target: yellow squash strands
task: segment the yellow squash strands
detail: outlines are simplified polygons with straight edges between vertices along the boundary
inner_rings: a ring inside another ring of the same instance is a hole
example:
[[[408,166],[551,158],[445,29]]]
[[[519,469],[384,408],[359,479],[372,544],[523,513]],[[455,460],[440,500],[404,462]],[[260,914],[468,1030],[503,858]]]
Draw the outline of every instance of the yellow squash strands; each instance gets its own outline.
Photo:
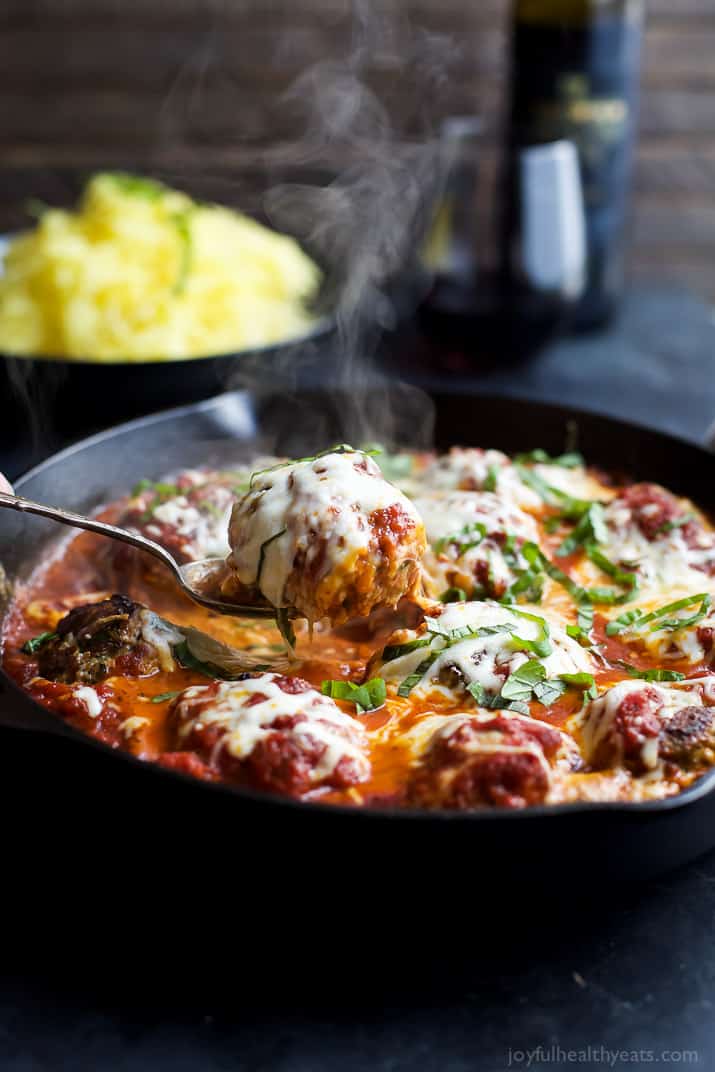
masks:
[[[162,360],[219,354],[290,339],[306,332],[314,321],[305,306],[319,288],[320,271],[293,240],[224,207],[196,203],[186,195],[149,180],[107,172],[91,179],[76,212],[47,209],[36,228],[11,242],[0,278],[0,351],[20,355],[92,360],[100,362]]]

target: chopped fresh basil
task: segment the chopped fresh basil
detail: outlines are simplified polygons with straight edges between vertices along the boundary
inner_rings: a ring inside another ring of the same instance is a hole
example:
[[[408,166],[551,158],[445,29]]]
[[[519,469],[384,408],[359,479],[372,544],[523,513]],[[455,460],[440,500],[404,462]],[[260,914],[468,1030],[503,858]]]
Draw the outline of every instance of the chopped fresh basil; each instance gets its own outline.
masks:
[[[519,454],[514,457],[514,462],[518,464],[542,464],[558,466],[570,469],[575,468],[584,464],[584,458],[580,453],[573,451],[564,453],[559,456],[552,457],[540,447],[529,452]]]
[[[179,266],[176,278],[171,291],[177,297],[184,293],[191,269],[193,256],[193,247],[190,223],[190,210],[171,215],[171,221],[176,230],[181,247]]]
[[[540,603],[542,598],[544,582],[544,572],[539,568],[531,568],[519,571],[519,576],[507,589],[499,602],[508,605],[512,604],[518,596],[523,596],[526,602],[534,604]]]
[[[540,657],[547,657],[553,650],[549,639],[550,635],[550,628],[548,622],[539,616],[530,614],[515,607],[508,607],[511,613],[537,624],[541,631],[539,636],[533,640],[513,635],[510,644],[516,650],[523,650],[531,652]]]
[[[432,545],[436,554],[440,554],[449,544],[455,546],[458,557],[477,546],[483,541],[487,534],[486,526],[480,522],[476,522],[469,524],[465,524],[459,533],[440,538]],[[477,538],[469,538],[475,536]]]
[[[511,700],[504,699],[501,693],[495,694],[489,694],[479,682],[472,682],[467,685],[467,690],[472,696],[477,704],[488,709],[506,709],[529,715],[529,709],[526,703],[516,700]]]
[[[386,687],[383,678],[374,678],[362,685],[357,685],[349,681],[337,680],[326,680],[322,682],[321,689],[323,694],[335,699],[340,699],[355,704],[358,714],[380,708],[384,704],[386,697]]]
[[[290,459],[251,473],[249,484],[249,491],[252,486],[255,478],[262,475],[279,470],[286,467],[302,463],[308,463],[313,462],[323,457],[333,454],[360,453],[369,456],[374,456],[381,453],[381,448],[375,448],[368,450],[361,450],[354,448],[348,444],[338,444],[314,455],[295,459]]]
[[[57,637],[58,633],[50,631],[46,631],[28,640],[21,646],[21,651],[26,654],[34,654],[49,641]]]
[[[588,510],[593,503],[589,500],[584,500],[575,498],[549,484],[535,472],[517,463],[516,466],[517,472],[521,480],[535,491],[546,504],[558,509],[560,518],[567,520],[578,521]]]
[[[685,674],[677,671],[657,668],[655,669],[641,670],[625,662],[619,660],[618,665],[622,667],[630,677],[640,679],[649,682],[662,682],[681,681],[685,679]]]
[[[423,636],[404,644],[385,647],[382,653],[382,660],[386,662],[391,661],[420,648],[429,646],[432,640],[431,636]]]
[[[379,459],[377,463],[385,479],[392,483],[396,483],[412,474],[414,463],[413,456],[409,454],[391,454],[378,444],[367,444],[361,448],[364,452],[372,454],[379,453]]]
[[[637,575],[622,570],[613,563],[592,544],[586,544],[585,551],[590,560],[610,576],[626,590],[620,592],[613,588],[599,586],[587,589],[581,586],[551,562],[536,544],[528,543],[523,546],[522,553],[529,564],[535,569],[538,565],[555,581],[567,590],[577,604],[583,603],[602,604],[619,604],[635,597],[638,589]]]
[[[408,697],[414,687],[418,684],[422,677],[427,671],[440,653],[437,651],[432,651],[418,666],[415,671],[403,680],[398,687],[397,694],[402,697]]]
[[[159,694],[152,697],[150,702],[154,704],[162,703],[173,699],[181,694],[181,690],[177,691],[170,691]]]
[[[544,665],[537,660],[529,660],[509,675],[501,689],[500,696],[507,700],[514,700],[526,703],[531,699],[536,685],[544,681],[546,677]]]
[[[689,627],[700,621],[709,613],[711,606],[711,596],[707,593],[699,593],[690,597],[685,597],[670,603],[647,614],[636,608],[621,615],[607,624],[606,635],[613,636],[629,631],[639,631],[647,624],[653,623],[650,631],[677,630]],[[666,618],[668,614],[691,607],[697,603],[701,603],[696,612],[689,616],[678,618]]]
[[[670,532],[685,525],[691,521],[695,520],[695,516],[691,513],[687,513],[678,518],[664,521],[655,531],[656,536],[657,535]]]
[[[257,589],[259,586],[265,559],[266,551],[269,545],[286,533],[287,529],[284,528],[263,542],[260,548],[256,577],[253,584]]]
[[[590,673],[584,672],[571,674],[565,673],[559,675],[559,680],[568,686],[584,689],[584,698],[593,699],[597,698],[598,694],[597,686],[593,677]]]
[[[122,172],[112,172],[106,174],[119,189],[123,193],[144,198],[151,201],[158,200],[164,193],[166,188],[158,181]]]
[[[483,483],[483,490],[492,493],[496,492],[498,479],[498,468],[494,465],[489,465],[487,471],[487,475]]]
[[[467,593],[462,588],[456,587],[450,587],[441,594],[439,598],[441,603],[465,602],[467,599]]]
[[[569,536],[565,538],[555,552],[558,557],[564,557],[573,553],[582,545],[589,543],[605,543],[608,535],[602,504],[593,502],[582,516]]]

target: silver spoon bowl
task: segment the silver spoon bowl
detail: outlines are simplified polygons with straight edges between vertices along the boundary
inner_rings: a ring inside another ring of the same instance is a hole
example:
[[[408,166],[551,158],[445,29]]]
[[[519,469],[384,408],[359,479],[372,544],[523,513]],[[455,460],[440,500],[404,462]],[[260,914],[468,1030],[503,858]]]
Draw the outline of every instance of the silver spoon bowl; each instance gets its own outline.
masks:
[[[87,517],[62,508],[45,505],[15,495],[0,493],[0,507],[37,515],[74,528],[78,528],[117,540],[150,554],[169,569],[179,587],[192,601],[217,613],[239,617],[259,619],[270,619],[275,617],[275,609],[266,603],[252,604],[242,604],[212,598],[203,594],[198,586],[225,569],[225,561],[220,558],[211,558],[180,565],[166,549],[154,541],[135,533],[96,519]]]

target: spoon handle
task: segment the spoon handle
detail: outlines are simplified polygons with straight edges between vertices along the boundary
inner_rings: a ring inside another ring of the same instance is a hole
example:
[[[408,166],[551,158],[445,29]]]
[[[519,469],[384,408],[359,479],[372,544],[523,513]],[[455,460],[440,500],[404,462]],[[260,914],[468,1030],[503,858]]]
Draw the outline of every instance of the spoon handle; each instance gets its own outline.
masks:
[[[0,507],[12,509],[24,513],[31,513],[71,527],[78,528],[124,542],[134,547],[147,552],[163,562],[172,572],[178,580],[182,580],[178,566],[173,557],[160,545],[146,538],[105,522],[84,516],[68,510],[34,502],[25,498],[0,492]]]

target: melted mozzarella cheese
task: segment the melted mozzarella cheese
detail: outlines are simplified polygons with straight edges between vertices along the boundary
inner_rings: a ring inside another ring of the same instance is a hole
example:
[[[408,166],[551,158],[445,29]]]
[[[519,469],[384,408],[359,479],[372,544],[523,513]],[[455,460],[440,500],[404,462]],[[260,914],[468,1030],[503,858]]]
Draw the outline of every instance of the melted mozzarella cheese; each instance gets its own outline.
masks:
[[[506,677],[535,656],[515,649],[510,633],[498,632],[464,639],[445,647],[442,637],[432,637],[429,646],[422,647],[383,664],[380,672],[387,682],[396,684],[415,673],[424,661],[432,659],[412,691],[417,696],[437,691],[451,699],[463,694],[460,690],[440,683],[439,679],[442,672],[454,667],[465,684],[478,683],[490,696],[499,693]],[[510,624],[514,634],[528,640],[536,640],[542,632],[539,624],[511,612],[508,608],[491,602],[450,603],[439,619],[440,628],[449,631],[465,627],[481,629]],[[558,625],[551,623],[541,608],[524,608],[529,612],[544,618],[551,626],[552,653],[540,660],[549,679],[563,673],[592,672],[593,665],[587,652]]]
[[[222,727],[227,733],[218,744],[239,760],[249,756],[258,744],[273,732],[272,723],[280,716],[298,716],[299,720],[288,732],[308,746],[313,742],[323,745],[325,750],[311,776],[313,781],[318,781],[333,772],[342,758],[347,757],[353,761],[362,778],[369,777],[370,765],[365,753],[367,739],[363,728],[358,722],[342,712],[333,701],[314,690],[292,693],[284,692],[270,674],[242,681],[220,683],[214,696],[206,696],[211,686],[195,686],[184,691],[177,700],[175,709],[180,720],[179,737],[186,737],[192,729],[210,725]],[[195,717],[191,714],[194,703],[205,704]]]
[[[616,717],[623,701],[632,695],[646,691],[650,694],[656,693],[659,701],[658,718],[665,724],[672,715],[685,707],[702,705],[713,693],[715,678],[703,678],[696,681],[664,685],[636,680],[622,681],[610,688],[569,721],[570,731],[580,731],[583,752],[587,761],[596,755],[599,747],[614,731]],[[641,759],[647,770],[654,770],[658,765],[658,737],[646,738],[641,751]]]
[[[503,501],[493,493],[458,491],[435,491],[415,497],[414,504],[423,520],[430,547],[423,560],[426,575],[436,597],[453,583],[470,591],[475,582],[475,574],[481,562],[487,565],[496,590],[507,588],[516,577],[505,559],[501,543],[491,537],[512,535],[525,542],[538,540],[538,528],[533,518],[514,505]],[[477,525],[483,525],[488,535],[473,546],[468,546],[474,539]],[[436,547],[441,541],[450,541],[438,551]],[[527,564],[520,560],[520,568]]]
[[[637,572],[640,586],[639,603],[657,597],[660,603],[672,601],[680,596],[700,591],[715,592],[715,577],[710,577],[698,567],[713,559],[712,533],[704,532],[703,541],[706,546],[693,548],[688,546],[679,527],[660,534],[650,541],[633,521],[630,508],[617,499],[604,510],[609,538],[600,548],[611,561],[621,563]]]
[[[95,719],[102,713],[102,703],[95,689],[88,686],[82,686],[74,689],[74,696],[79,699],[85,704],[89,717]]]
[[[140,613],[141,627],[141,634],[144,641],[155,649],[158,655],[159,663],[162,670],[168,672],[175,669],[176,665],[171,648],[182,643],[184,639],[183,633],[169,623],[147,609],[142,609]]]
[[[493,474],[496,479],[496,493],[502,498],[530,509],[538,509],[542,504],[538,495],[521,480],[515,467],[509,458],[500,451],[475,448],[453,448],[449,453],[437,458],[423,470],[421,483],[428,488],[446,490],[482,490]]]
[[[586,500],[601,500],[613,498],[616,493],[613,489],[607,487],[594,477],[582,466],[576,466],[572,468],[562,466],[539,463],[530,468],[547,484],[575,498]]]
[[[265,598],[275,607],[286,606],[285,589],[297,555],[308,552],[317,539],[325,541],[326,549],[321,568],[323,577],[339,568],[348,572],[357,555],[374,555],[372,531],[368,519],[374,511],[396,506],[412,521],[417,531],[422,531],[422,521],[410,500],[384,479],[372,459],[360,453],[328,454],[311,462],[297,462],[257,476],[250,491],[233,508],[229,539],[233,550],[229,560],[243,585],[258,585]]]

